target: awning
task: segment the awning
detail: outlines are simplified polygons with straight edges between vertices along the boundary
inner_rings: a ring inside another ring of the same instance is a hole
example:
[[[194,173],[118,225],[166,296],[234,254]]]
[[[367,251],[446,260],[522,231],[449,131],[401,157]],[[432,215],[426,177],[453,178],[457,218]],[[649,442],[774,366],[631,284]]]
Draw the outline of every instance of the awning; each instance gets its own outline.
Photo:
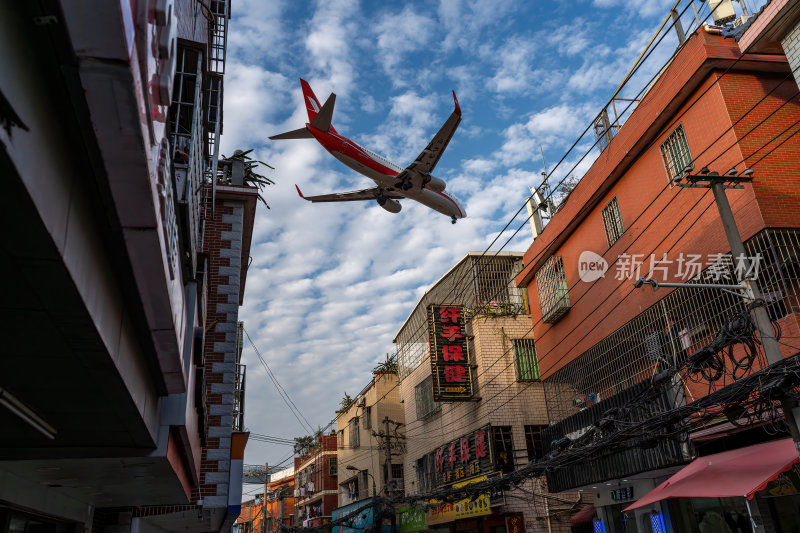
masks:
[[[626,511],[670,498],[693,497],[741,497],[752,498],[755,492],[764,488],[768,482],[774,480],[781,473],[791,468],[794,463],[800,462],[794,441],[790,438],[760,444],[697,458],[656,488],[625,509]]]
[[[592,521],[596,514],[596,508],[590,504],[583,507],[583,508],[570,518],[570,524],[586,523]]]

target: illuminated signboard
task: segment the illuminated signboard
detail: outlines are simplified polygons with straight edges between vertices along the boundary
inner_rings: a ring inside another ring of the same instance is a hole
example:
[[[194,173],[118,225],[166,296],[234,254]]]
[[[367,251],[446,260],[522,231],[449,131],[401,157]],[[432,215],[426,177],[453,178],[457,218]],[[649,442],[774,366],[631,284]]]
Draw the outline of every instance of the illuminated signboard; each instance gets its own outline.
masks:
[[[469,478],[489,473],[494,470],[491,451],[489,426],[474,431],[438,448],[434,452],[434,466],[439,485],[448,485]]]
[[[429,341],[431,358],[433,390],[433,396],[435,401],[458,401],[471,400],[473,394],[471,365],[462,306],[431,305],[428,310]]]

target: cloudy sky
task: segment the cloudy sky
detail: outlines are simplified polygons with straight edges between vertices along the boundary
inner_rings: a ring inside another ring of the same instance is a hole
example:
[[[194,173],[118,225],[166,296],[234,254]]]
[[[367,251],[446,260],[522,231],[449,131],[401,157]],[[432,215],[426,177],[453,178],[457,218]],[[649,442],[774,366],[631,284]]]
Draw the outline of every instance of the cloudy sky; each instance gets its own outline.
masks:
[[[507,0],[446,0],[424,2],[233,0],[225,81],[223,155],[242,147],[276,168],[268,174],[277,183],[264,192],[271,209],[258,206],[244,305],[239,316],[255,346],[303,417],[294,417],[250,344],[243,351],[247,370],[246,425],[251,432],[292,439],[330,422],[345,391],[354,395],[370,381],[372,368],[395,349],[391,341],[423,292],[469,251],[483,251],[499,236],[492,250],[524,251],[530,243],[530,230],[524,226],[526,212],[512,220],[532,187],[541,184],[542,150],[554,183],[569,174],[580,177],[598,154],[592,138],[579,136],[608,101],[666,17],[674,0],[561,0],[530,2]],[[457,92],[464,119],[434,172],[465,207],[469,217],[453,225],[447,217],[407,200],[396,216],[373,203],[308,204],[296,196],[295,183],[308,195],[367,188],[374,183],[339,163],[314,140],[268,141],[270,135],[302,127],[308,121],[298,80],[307,79],[321,101],[334,91],[337,96],[333,123],[339,132],[402,166],[411,163],[453,110],[451,89]],[[663,38],[620,95],[633,97],[666,62],[677,46],[676,31],[666,28]],[[291,455],[291,447],[250,441],[244,462],[277,464]],[[684,30],[696,27],[688,0],[680,1]],[[701,18],[708,13],[707,3],[702,3]]]

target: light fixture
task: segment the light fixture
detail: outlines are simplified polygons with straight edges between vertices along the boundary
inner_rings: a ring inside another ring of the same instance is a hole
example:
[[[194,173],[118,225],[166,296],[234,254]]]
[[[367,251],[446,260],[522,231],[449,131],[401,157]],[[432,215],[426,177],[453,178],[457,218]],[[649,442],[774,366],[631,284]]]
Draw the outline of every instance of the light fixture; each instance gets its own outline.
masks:
[[[45,421],[31,409],[11,394],[5,388],[0,387],[0,405],[2,405],[16,415],[30,426],[38,431],[48,439],[54,440],[57,433],[56,429]]]
[[[708,167],[703,166],[699,172],[701,173],[699,174],[704,174],[704,175],[709,173],[710,171],[708,168]]]
[[[346,470],[356,471],[360,471],[360,469],[352,465],[348,465],[344,468],[346,468]]]
[[[726,173],[731,176],[738,174],[736,168],[732,168]]]
[[[747,168],[743,171],[743,175],[748,177],[753,175],[753,173],[754,173],[752,168]]]

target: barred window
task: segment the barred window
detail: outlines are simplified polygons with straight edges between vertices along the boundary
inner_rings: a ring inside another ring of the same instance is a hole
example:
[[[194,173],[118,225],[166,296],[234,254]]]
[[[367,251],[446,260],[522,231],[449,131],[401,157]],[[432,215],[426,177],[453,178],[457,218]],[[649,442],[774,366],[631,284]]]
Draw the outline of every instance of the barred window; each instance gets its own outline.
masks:
[[[533,339],[514,339],[513,343],[515,368],[516,372],[516,377],[518,381],[532,381],[540,379],[539,370],[534,341]]]
[[[620,209],[616,196],[602,209],[602,216],[608,243],[610,247],[623,235],[624,231]]]
[[[362,416],[362,427],[365,429],[371,429],[372,426],[371,421],[371,406],[367,406],[369,407],[365,407]]]
[[[432,376],[429,376],[415,387],[415,402],[417,419],[423,419],[440,410],[441,408],[441,403],[434,401],[433,396]]]
[[[349,425],[349,440],[350,448],[358,448],[360,445],[360,437],[359,418],[355,417],[350,420]]]
[[[543,443],[541,435],[542,430],[549,426],[545,425],[525,425],[524,428],[528,460],[531,461],[543,457],[544,454],[543,449]]]
[[[570,309],[570,305],[567,282],[565,276],[563,261],[560,256],[553,256],[536,272],[536,277],[539,300],[542,313],[542,321],[551,324],[557,322]]]
[[[338,473],[338,462],[337,457],[330,457],[329,460],[329,475],[332,477],[337,477]]]
[[[492,426],[491,430],[492,448],[494,455],[495,468],[501,472],[508,473],[514,471],[514,460],[513,439],[511,426]]]
[[[674,186],[674,179],[683,175],[685,169],[692,164],[692,158],[685,133],[681,123],[677,127],[660,146],[661,152],[666,168],[670,184],[670,186]]]
[[[337,447],[341,449],[342,448],[344,448],[344,430],[339,430],[337,440]]]

